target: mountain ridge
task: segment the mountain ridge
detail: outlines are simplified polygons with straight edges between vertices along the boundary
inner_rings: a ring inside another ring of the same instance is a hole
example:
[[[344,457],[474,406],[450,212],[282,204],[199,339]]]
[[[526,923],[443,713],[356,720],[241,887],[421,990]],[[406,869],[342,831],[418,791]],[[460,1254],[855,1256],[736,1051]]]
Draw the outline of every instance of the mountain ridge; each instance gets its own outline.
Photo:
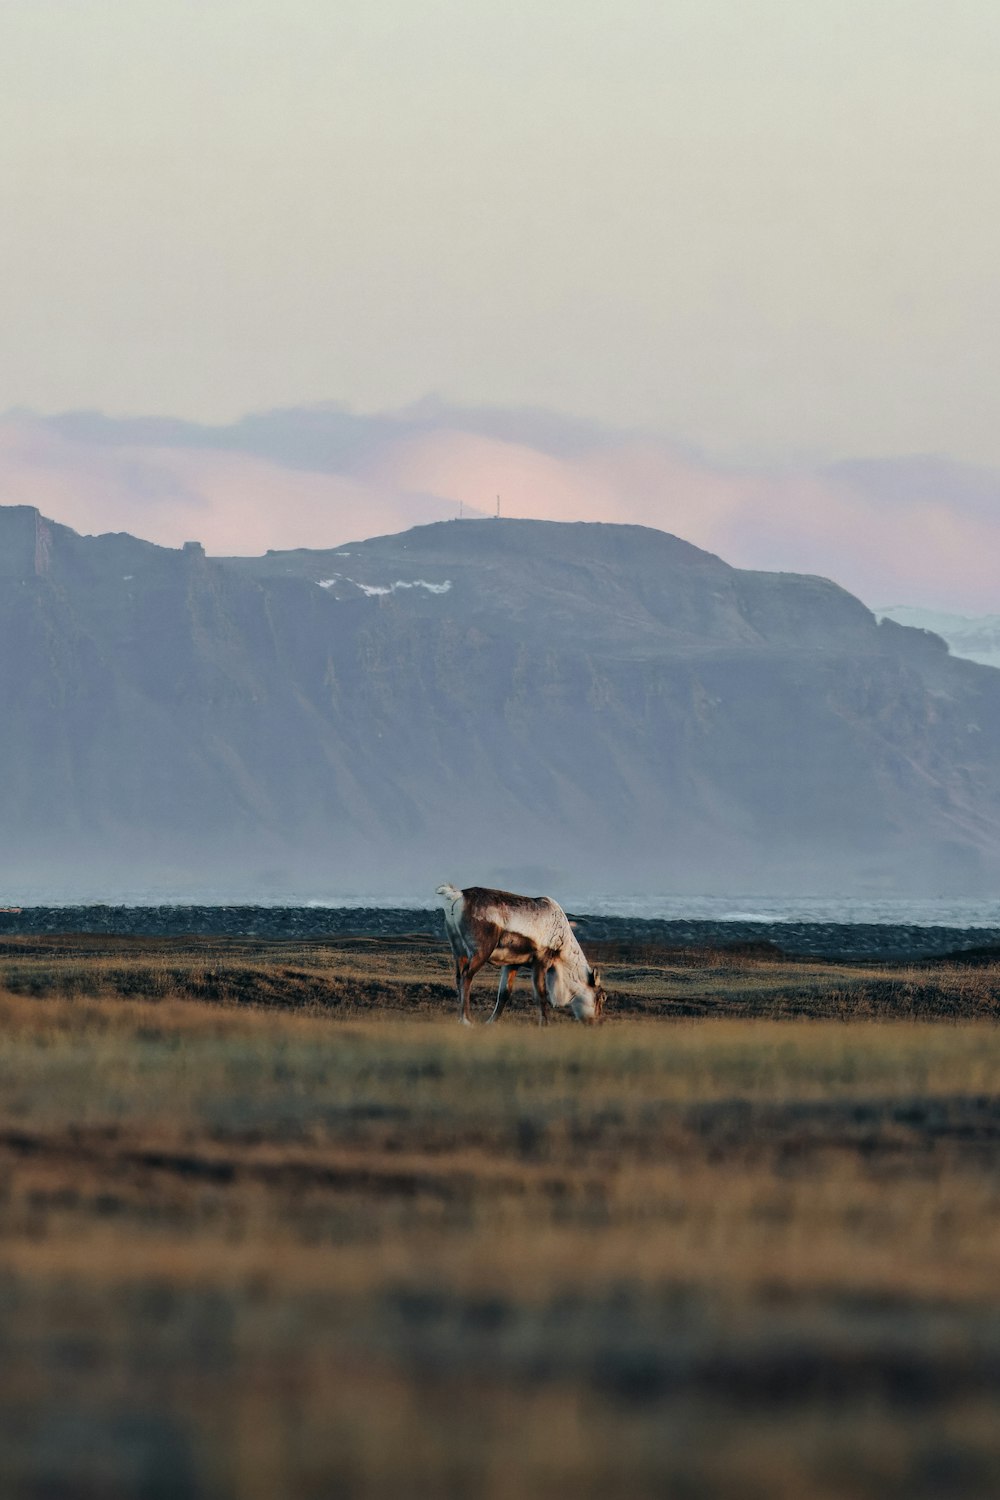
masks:
[[[1000,472],[930,454],[838,459],[727,457],[687,445],[666,431],[621,427],[530,408],[471,407],[433,398],[392,410],[357,412],[332,402],[263,410],[215,424],[164,416],[110,416],[95,410],[42,414],[21,410],[0,414],[0,500],[23,500],[79,530],[125,530],[173,547],[196,535],[215,553],[257,555],[269,547],[345,545],[358,515],[371,514],[368,532],[397,532],[415,524],[493,510],[499,493],[505,516],[639,523],[682,535],[742,566],[833,575],[866,601],[911,597],[940,608],[991,609],[997,592],[990,559],[998,543]]]

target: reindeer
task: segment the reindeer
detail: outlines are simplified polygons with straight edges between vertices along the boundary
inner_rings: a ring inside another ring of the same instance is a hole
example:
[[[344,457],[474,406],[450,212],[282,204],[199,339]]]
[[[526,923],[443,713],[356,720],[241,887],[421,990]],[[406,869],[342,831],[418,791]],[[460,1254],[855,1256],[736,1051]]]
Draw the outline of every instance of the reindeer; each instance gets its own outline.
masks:
[[[444,912],[446,931],[453,951],[460,1022],[470,1026],[470,981],[487,962],[502,969],[496,1003],[488,1024],[498,1022],[506,1006],[518,968],[531,965],[533,991],[541,1025],[548,1025],[550,1008],[570,1010],[576,1019],[592,1023],[600,1021],[606,996],[597,971],[590,968],[563,909],[549,897],[526,897],[503,891],[477,887],[460,890],[448,883],[437,888]]]

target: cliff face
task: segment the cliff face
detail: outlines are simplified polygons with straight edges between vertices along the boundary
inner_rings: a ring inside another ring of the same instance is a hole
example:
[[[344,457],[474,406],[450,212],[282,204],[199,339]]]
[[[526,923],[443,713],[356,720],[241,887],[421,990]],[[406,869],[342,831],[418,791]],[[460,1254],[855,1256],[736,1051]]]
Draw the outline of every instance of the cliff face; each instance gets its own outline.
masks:
[[[575,889],[843,889],[865,884],[936,891],[997,881],[1000,868],[1000,672],[950,658],[938,637],[877,620],[859,601],[821,578],[743,572],[675,538],[643,528],[511,521],[447,522],[329,552],[272,553],[261,559],[207,559],[197,547],[173,552],[126,536],[80,537],[24,508],[0,509],[0,754],[0,820],[10,863],[39,879],[47,871],[91,871],[95,882],[151,884],[166,871],[252,891],[255,881],[333,893],[460,879],[569,883]]]

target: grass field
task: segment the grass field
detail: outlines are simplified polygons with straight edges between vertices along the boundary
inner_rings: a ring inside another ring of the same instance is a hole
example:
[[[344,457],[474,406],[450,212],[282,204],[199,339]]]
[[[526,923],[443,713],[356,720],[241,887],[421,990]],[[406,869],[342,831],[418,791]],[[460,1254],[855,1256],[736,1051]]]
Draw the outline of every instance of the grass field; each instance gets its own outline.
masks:
[[[1000,1487],[1000,967],[948,964],[898,969],[792,964],[768,954],[674,954],[622,949],[604,955],[612,1018],[603,1028],[533,1025],[526,988],[498,1029],[458,1028],[443,945],[431,941],[294,944],[69,939],[5,941],[0,961],[0,1494],[43,1500],[203,1497],[566,1496],[885,1497],[994,1496]]]

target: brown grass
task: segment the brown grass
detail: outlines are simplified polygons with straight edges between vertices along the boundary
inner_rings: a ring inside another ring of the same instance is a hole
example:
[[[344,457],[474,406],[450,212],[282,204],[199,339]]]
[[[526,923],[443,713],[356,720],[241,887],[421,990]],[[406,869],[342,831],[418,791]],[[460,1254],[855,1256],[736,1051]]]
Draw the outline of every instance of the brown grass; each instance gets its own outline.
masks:
[[[352,938],[334,942],[204,938],[176,939],[75,935],[45,938],[6,938],[0,942],[0,989],[33,996],[116,997],[152,1000],[185,999],[225,1006],[276,1007],[356,1018],[399,1011],[410,1017],[440,1018],[453,1002],[452,964],[441,941],[422,935],[402,939]],[[938,960],[915,964],[833,963],[787,958],[765,944],[747,944],[728,950],[670,950],[643,944],[604,943],[589,946],[593,960],[600,963],[611,992],[609,1020],[686,1017],[776,1019],[997,1019],[1000,1015],[1000,960]],[[522,976],[504,1023],[534,1020],[527,979]],[[476,979],[473,996],[483,1019],[491,1010],[496,973],[491,970]]]
[[[0,954],[0,1493],[36,1496],[489,1496],[726,1495],[750,1497],[991,1495],[1000,1489],[1000,1434],[994,1407],[1000,1364],[1000,1032],[991,1022],[997,973],[949,964],[904,969],[793,964],[766,954],[624,955],[607,970],[617,1018],[597,1031],[563,1022],[539,1032],[524,996],[509,1025],[465,1032],[454,1023],[446,957],[433,942],[308,944],[8,940]]]

